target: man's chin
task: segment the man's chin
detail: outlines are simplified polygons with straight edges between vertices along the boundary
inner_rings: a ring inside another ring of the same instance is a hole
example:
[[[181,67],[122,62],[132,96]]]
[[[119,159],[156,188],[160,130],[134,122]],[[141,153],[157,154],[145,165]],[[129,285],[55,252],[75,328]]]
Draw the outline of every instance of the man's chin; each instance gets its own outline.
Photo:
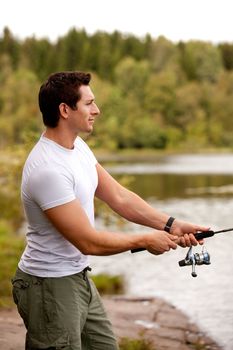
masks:
[[[84,132],[83,130],[83,134],[89,135],[92,134],[93,130],[93,128],[90,128],[86,129]]]
[[[87,134],[91,134],[93,132],[93,128],[89,128],[91,129],[87,130]]]

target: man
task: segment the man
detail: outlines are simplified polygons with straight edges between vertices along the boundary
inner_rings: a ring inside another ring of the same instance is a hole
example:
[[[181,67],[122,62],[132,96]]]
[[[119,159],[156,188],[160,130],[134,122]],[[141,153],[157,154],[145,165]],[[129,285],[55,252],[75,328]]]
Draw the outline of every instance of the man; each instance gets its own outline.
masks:
[[[59,72],[51,75],[41,87],[39,94],[39,105],[46,129],[26,160],[22,178],[22,199],[28,224],[27,245],[19,263],[13,282],[13,297],[27,329],[25,349],[29,350],[42,349],[63,349],[82,350],[86,349],[111,350],[117,349],[117,344],[96,288],[88,276],[88,255],[109,255],[145,247],[150,253],[157,255],[176,248],[178,244],[184,247],[197,244],[194,233],[208,228],[177,220],[154,209],[138,196],[120,185],[98,162],[85,142],[79,137],[79,133],[92,133],[94,123],[100,112],[89,84],[91,76],[82,72]],[[104,201],[116,212],[128,220],[155,229],[154,232],[128,235],[121,233],[114,233],[107,231],[97,231],[94,226],[94,208],[93,203],[94,195]]]

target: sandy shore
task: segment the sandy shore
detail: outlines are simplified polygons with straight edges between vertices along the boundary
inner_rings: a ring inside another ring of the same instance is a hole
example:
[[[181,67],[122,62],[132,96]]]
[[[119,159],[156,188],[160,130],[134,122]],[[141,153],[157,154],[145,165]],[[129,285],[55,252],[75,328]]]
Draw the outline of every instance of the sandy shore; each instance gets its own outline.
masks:
[[[210,350],[221,350],[220,346],[207,336],[195,325],[191,323],[186,315],[173,306],[162,300],[157,298],[133,298],[125,297],[104,297],[103,300],[114,328],[115,333],[119,339],[123,337],[134,338],[140,338],[142,337],[151,341],[157,350],[189,350],[193,349]],[[24,350],[24,343],[25,331],[23,323],[15,308],[10,310],[0,310],[0,350]]]

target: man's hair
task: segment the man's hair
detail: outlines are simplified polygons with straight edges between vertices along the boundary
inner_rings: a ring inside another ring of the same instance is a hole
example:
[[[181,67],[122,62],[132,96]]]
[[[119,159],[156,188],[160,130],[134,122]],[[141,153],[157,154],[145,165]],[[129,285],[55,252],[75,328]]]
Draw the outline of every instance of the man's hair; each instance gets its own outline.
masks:
[[[60,116],[59,107],[60,103],[65,103],[71,108],[75,111],[77,102],[81,99],[81,95],[79,90],[81,85],[88,85],[91,79],[91,75],[89,73],[79,72],[58,72],[50,75],[46,81],[42,85],[39,91],[39,107],[42,114],[44,125],[53,128],[55,128],[58,124]]]

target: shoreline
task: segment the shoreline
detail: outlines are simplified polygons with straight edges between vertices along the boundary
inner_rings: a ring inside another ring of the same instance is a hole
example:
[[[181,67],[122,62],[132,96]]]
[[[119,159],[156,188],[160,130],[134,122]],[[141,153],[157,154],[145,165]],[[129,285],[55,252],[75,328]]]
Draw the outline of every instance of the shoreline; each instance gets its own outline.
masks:
[[[148,161],[152,161],[163,158],[168,156],[203,155],[222,155],[227,154],[225,155],[233,154],[233,149],[229,148],[219,148],[190,149],[167,149],[163,150],[155,149],[132,149],[112,150],[114,151],[101,149],[96,148],[92,150],[100,162],[118,162],[137,161],[141,161],[143,162]]]
[[[145,339],[150,341],[154,345],[156,350],[189,350],[193,349],[208,350],[223,350],[223,348],[207,335],[202,332],[186,315],[174,306],[167,302],[159,298],[141,298],[126,296],[104,296],[102,299],[110,319],[113,325],[114,332],[118,339],[126,337],[130,339]],[[24,345],[25,329],[22,320],[18,314],[16,308],[11,309],[4,309],[0,310],[0,348],[6,350],[24,350]]]

